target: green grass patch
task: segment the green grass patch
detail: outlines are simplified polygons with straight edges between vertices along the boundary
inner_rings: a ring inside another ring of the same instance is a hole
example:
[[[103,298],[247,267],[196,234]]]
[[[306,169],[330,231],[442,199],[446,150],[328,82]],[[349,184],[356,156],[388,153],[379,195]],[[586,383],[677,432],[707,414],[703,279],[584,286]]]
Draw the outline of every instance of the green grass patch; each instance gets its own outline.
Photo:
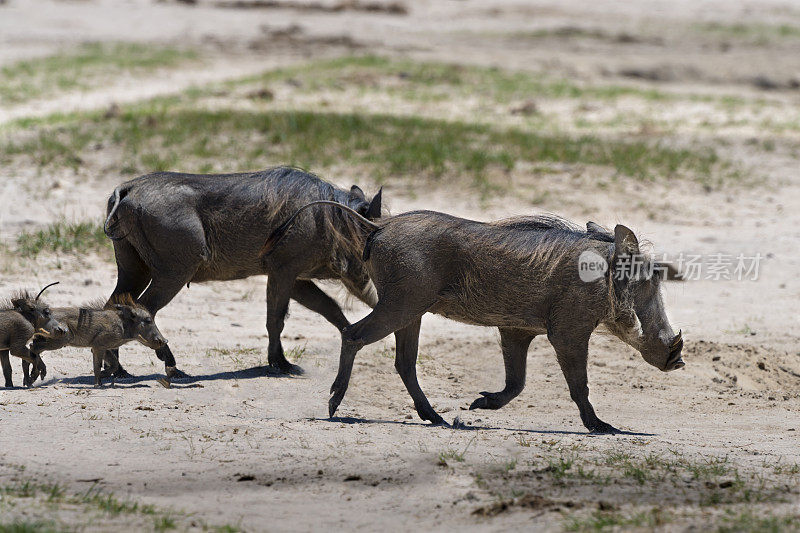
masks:
[[[0,104],[13,104],[62,92],[92,88],[100,78],[106,83],[113,77],[125,73],[139,75],[163,67],[171,67],[188,60],[195,59],[198,55],[194,51],[148,44],[124,43],[92,43],[82,45],[73,50],[45,57],[20,61],[0,68]]]
[[[716,529],[717,533],[777,533],[797,531],[800,530],[800,515],[757,515],[752,510],[749,510],[738,513],[730,513],[717,521],[718,525]]]
[[[279,69],[227,84],[229,87],[257,82],[264,83],[291,82],[294,92],[311,93],[323,90],[342,90],[355,87],[364,92],[372,91],[391,94],[412,100],[443,101],[457,96],[472,97],[478,96],[502,104],[526,98],[580,98],[613,99],[625,96],[632,96],[650,100],[665,100],[673,98],[669,93],[630,86],[577,84],[570,81],[530,72],[511,71],[493,67],[393,59],[376,56],[351,56],[341,58],[322,60],[303,65]]]
[[[111,247],[111,241],[104,235],[102,224],[90,222],[71,222],[59,221],[39,230],[32,232],[23,232],[17,237],[16,246],[17,253],[24,257],[37,257],[41,252],[79,254],[106,250]]]
[[[50,521],[32,520],[34,521],[22,520],[14,520],[8,523],[4,523],[0,518],[0,533],[54,533],[61,530],[58,528],[54,522]]]
[[[367,167],[379,181],[391,178],[418,177],[436,180],[466,177],[479,190],[488,191],[503,185],[488,178],[491,173],[502,176],[520,162],[552,162],[612,167],[619,174],[641,180],[685,178],[707,183],[733,175],[712,148],[674,148],[651,142],[608,139],[589,135],[575,137],[493,127],[488,125],[400,116],[300,111],[207,110],[182,107],[171,100],[154,103],[126,108],[117,117],[107,118],[96,112],[62,118],[43,126],[32,126],[0,143],[0,161],[25,156],[41,167],[81,165],[99,145],[121,155],[116,167],[128,174],[170,170],[209,172],[258,169],[277,164],[291,164],[312,169],[347,164]]]
[[[696,23],[691,27],[699,33],[715,35],[722,37],[747,41],[753,44],[766,45],[779,40],[790,39],[800,39],[800,26],[784,24],[744,23],[727,24],[718,22]]]
[[[607,511],[597,510],[587,517],[572,517],[565,523],[565,530],[579,532],[602,531],[636,528],[652,528],[670,523],[670,518],[657,508],[653,509],[629,514],[613,510]]]
[[[0,533],[24,533],[33,532],[80,531],[86,528],[86,524],[117,523],[123,528],[140,531],[160,531],[198,529],[205,531],[234,532],[240,531],[238,525],[212,525],[197,517],[147,504],[142,504],[132,499],[121,499],[95,485],[83,492],[69,492],[59,484],[41,483],[29,479],[6,485],[0,485]],[[25,508],[27,518],[13,517],[3,514],[5,509]],[[78,526],[72,523],[76,516],[81,517]]]

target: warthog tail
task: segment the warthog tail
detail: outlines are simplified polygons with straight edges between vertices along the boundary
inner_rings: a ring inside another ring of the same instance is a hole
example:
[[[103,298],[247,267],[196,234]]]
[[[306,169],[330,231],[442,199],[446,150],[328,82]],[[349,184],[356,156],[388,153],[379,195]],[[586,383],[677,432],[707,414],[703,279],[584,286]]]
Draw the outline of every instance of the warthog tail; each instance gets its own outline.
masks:
[[[39,300],[40,296],[49,288],[60,283],[61,282],[57,281],[52,283],[51,283],[42,288],[40,292],[36,296],[35,300]]]
[[[108,214],[103,227],[104,232],[108,238],[114,241],[119,241],[125,239],[128,235],[121,236],[115,235],[114,232],[115,227],[120,223],[119,219],[113,222],[111,222],[125,197],[129,189],[129,186],[121,185],[115,189],[109,201]]]
[[[340,208],[357,219],[357,220],[373,229],[378,229],[381,227],[364,217],[356,211],[348,206],[334,201],[324,200],[320,200],[312,202],[301,207],[294,213],[271,234],[265,242],[260,253],[262,257],[268,255],[283,238],[290,228],[299,214],[306,209],[315,205],[328,204]]]

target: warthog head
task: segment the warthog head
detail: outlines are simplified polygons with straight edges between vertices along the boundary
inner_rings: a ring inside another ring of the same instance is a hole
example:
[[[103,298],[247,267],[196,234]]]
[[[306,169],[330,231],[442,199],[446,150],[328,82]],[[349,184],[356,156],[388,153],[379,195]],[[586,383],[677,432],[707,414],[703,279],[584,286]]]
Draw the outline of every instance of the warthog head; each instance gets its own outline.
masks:
[[[382,191],[380,191],[370,200],[367,199],[362,189],[356,185],[352,185],[348,195],[348,199],[344,203],[369,220],[374,220],[381,217],[382,201]]]
[[[123,323],[123,327],[127,337],[137,340],[144,345],[152,349],[156,350],[166,346],[167,341],[162,335],[155,323],[151,313],[139,305],[114,304],[113,307],[119,314]]]
[[[614,311],[610,319],[604,322],[610,331],[640,352],[646,362],[665,372],[682,368],[685,364],[681,357],[683,342],[681,332],[675,333],[668,320],[662,300],[660,284],[666,270],[640,251],[637,238],[629,228],[617,224],[614,234],[615,250],[610,266],[611,270],[610,275],[613,285]]]
[[[67,326],[53,318],[50,307],[44,302],[39,299],[42,293],[49,287],[58,283],[58,282],[45,286],[35,298],[26,292],[20,294],[12,299],[12,304],[15,310],[25,317],[33,326],[37,335],[44,337],[55,338],[61,338],[68,334],[69,330]]]

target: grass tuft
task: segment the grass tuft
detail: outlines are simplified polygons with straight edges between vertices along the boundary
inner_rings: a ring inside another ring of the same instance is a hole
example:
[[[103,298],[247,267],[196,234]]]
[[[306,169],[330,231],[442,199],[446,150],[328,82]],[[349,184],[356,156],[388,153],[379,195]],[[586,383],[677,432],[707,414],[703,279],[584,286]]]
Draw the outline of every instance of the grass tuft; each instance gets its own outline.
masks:
[[[24,232],[17,237],[17,253],[24,257],[37,257],[41,252],[80,254],[109,249],[110,242],[105,235],[101,224],[97,224],[90,222],[69,222],[61,221],[49,225],[45,228],[32,232]]]

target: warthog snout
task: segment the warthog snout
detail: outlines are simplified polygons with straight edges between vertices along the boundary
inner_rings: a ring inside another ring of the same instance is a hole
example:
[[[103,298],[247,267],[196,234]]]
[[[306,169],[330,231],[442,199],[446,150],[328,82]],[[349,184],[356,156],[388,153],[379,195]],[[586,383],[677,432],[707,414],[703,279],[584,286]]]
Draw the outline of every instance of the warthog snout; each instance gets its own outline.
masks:
[[[665,372],[679,369],[684,367],[685,365],[684,361],[682,360],[681,353],[683,346],[682,332],[681,331],[675,336],[670,345],[670,355],[663,369]]]
[[[167,340],[163,336],[159,335],[149,336],[139,335],[139,341],[146,346],[152,349],[156,350],[162,348],[168,344]]]
[[[68,328],[62,325],[60,325],[55,328],[54,332],[54,336],[57,337],[63,337],[67,335],[69,330],[68,329]]]

